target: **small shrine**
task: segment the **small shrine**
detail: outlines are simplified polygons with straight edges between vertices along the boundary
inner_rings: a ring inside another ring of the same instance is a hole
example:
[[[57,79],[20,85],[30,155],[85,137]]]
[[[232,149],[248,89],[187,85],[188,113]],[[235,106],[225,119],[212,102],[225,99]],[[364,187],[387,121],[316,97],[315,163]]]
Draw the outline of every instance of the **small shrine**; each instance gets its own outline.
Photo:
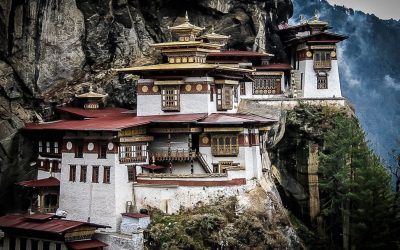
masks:
[[[85,101],[84,107],[85,109],[94,110],[99,109],[100,107],[99,103],[106,97],[109,95],[105,94],[102,94],[94,92],[93,89],[92,85],[90,85],[89,90],[89,92],[77,95],[76,94],[76,98],[81,99]]]

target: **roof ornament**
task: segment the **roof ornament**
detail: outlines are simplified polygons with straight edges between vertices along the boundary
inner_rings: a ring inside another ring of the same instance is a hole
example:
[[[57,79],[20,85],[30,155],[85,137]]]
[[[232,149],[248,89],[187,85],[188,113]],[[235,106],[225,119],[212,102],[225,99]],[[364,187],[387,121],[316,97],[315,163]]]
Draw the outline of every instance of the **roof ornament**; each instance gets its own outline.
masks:
[[[300,24],[305,24],[306,22],[304,15],[301,15],[299,16],[300,20]]]
[[[319,15],[319,10],[317,9],[315,9],[313,20],[314,21],[319,21],[320,13]]]
[[[189,23],[188,11],[186,9],[185,16],[185,22],[188,23]]]

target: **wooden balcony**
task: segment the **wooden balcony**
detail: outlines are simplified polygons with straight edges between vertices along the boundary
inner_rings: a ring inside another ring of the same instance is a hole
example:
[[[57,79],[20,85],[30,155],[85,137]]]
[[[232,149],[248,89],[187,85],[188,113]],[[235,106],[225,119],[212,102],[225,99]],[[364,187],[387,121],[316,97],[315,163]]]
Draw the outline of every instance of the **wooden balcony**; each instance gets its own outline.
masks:
[[[195,158],[196,154],[193,152],[188,150],[184,150],[178,149],[180,150],[169,150],[171,151],[166,150],[162,150],[150,152],[150,159],[154,159],[156,161],[188,161],[192,158],[191,157]]]
[[[331,62],[330,60],[328,61],[314,61],[314,69],[330,69],[331,67]]]
[[[212,154],[215,156],[237,156],[239,153],[239,146],[237,145],[216,145],[212,146]]]
[[[134,163],[145,162],[147,161],[147,157],[145,156],[141,156],[139,157],[130,157],[120,158],[120,163]]]
[[[32,212],[41,213],[55,213],[58,207],[44,207],[32,206]]]

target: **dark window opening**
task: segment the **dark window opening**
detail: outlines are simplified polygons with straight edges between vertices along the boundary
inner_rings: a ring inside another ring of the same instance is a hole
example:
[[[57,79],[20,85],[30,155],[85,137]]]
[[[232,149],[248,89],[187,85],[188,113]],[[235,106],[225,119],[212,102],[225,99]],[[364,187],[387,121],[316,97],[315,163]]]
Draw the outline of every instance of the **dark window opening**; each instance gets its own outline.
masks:
[[[92,182],[94,183],[98,183],[99,173],[99,166],[93,166],[92,171]]]
[[[76,180],[76,165],[70,165],[69,180],[70,181],[75,182]]]
[[[110,183],[110,167],[108,166],[104,166],[103,181],[103,183],[108,183],[106,184]]]

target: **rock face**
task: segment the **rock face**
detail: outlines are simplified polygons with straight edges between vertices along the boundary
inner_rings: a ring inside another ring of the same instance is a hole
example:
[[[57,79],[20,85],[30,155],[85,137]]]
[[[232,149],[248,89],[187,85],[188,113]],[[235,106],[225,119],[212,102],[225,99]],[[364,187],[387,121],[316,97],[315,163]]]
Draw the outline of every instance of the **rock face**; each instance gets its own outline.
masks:
[[[84,91],[88,86],[87,82],[93,82],[98,91],[109,93],[109,105],[116,105],[129,108],[135,108],[134,83],[131,79],[121,79],[110,69],[132,65],[149,64],[161,59],[148,45],[154,42],[160,42],[172,39],[167,27],[181,22],[187,9],[191,22],[204,28],[207,33],[213,25],[216,32],[232,36],[227,48],[234,49],[267,51],[277,55],[278,60],[284,60],[285,56],[280,39],[276,32],[279,23],[288,19],[292,14],[292,4],[290,0],[203,0],[199,1],[183,0],[156,0],[152,1],[136,0],[115,0],[105,1],[83,0],[45,0],[41,1],[29,0],[1,0],[0,5],[0,121],[1,127],[0,136],[1,144],[0,159],[1,167],[0,176],[1,180],[0,189],[5,193],[14,181],[29,178],[20,175],[28,171],[31,154],[29,145],[24,147],[24,139],[16,132],[27,122],[46,117],[51,103],[58,105],[67,104],[71,102],[75,93]]]

